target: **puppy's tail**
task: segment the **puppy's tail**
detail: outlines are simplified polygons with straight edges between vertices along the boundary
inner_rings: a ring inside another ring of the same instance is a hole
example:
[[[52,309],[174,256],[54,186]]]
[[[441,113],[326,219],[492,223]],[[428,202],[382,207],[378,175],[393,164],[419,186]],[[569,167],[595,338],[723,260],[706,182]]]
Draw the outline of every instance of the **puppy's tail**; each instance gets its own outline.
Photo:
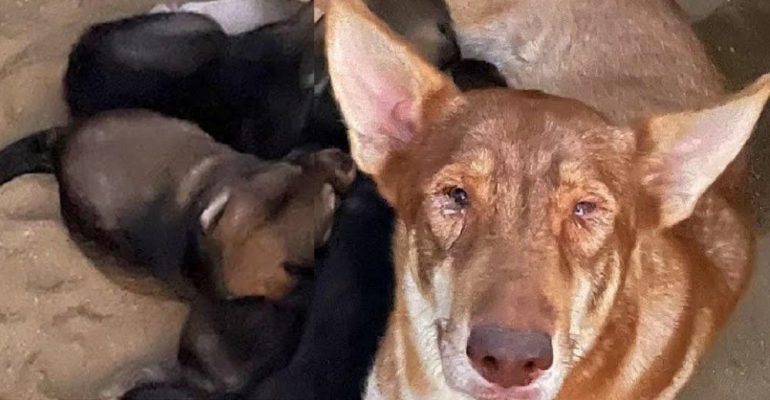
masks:
[[[25,174],[34,173],[54,173],[53,157],[52,154],[55,141],[62,132],[62,128],[53,128],[32,134],[17,141],[0,150],[0,185],[4,184],[17,177]]]

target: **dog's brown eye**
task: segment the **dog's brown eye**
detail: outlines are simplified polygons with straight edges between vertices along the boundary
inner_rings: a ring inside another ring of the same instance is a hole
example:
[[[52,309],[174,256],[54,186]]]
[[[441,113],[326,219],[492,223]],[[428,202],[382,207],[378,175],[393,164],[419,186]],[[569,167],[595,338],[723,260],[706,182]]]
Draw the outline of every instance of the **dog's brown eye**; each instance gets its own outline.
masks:
[[[459,187],[453,187],[448,190],[447,195],[453,200],[455,204],[461,208],[466,208],[469,204],[469,196],[467,192],[463,189]]]
[[[596,203],[587,201],[581,201],[576,203],[572,212],[576,216],[580,217],[584,217],[594,212],[597,207]]]

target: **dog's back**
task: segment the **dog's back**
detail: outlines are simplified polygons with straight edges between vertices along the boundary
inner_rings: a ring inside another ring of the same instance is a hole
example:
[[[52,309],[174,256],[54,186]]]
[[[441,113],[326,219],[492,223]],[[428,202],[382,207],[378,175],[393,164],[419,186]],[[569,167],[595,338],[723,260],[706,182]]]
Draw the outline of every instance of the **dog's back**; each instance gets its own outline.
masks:
[[[670,0],[599,0],[590,2],[579,0],[489,0],[481,2],[447,0],[459,44],[464,56],[486,60],[497,65],[512,87],[522,89],[535,89],[570,98],[578,98],[609,116],[615,123],[623,123],[648,114],[702,107],[723,93],[722,80],[676,4]]]

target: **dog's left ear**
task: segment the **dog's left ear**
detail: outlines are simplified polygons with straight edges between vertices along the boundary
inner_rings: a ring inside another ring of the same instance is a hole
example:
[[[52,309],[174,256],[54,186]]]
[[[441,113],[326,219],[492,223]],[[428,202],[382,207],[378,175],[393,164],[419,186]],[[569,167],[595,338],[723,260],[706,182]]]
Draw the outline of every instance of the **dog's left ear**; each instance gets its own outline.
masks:
[[[720,176],[739,153],[750,136],[770,94],[770,74],[762,77],[741,92],[714,106],[699,111],[678,113],[655,117],[646,121],[638,141],[641,155],[641,182],[644,189],[659,205],[659,227],[670,227],[689,217],[701,196]]]
[[[227,205],[230,200],[231,195],[229,190],[224,190],[213,199],[200,215],[200,223],[203,233],[208,234],[215,228],[222,216]]]
[[[327,30],[326,34],[329,69],[333,89],[348,128],[352,156],[361,170],[373,176],[378,181],[388,159],[396,153],[405,149],[419,139],[429,109],[441,109],[439,102],[445,99],[455,99],[459,91],[451,80],[419,56],[413,48],[384,24],[359,0],[334,0],[329,2],[329,10],[326,16]]]

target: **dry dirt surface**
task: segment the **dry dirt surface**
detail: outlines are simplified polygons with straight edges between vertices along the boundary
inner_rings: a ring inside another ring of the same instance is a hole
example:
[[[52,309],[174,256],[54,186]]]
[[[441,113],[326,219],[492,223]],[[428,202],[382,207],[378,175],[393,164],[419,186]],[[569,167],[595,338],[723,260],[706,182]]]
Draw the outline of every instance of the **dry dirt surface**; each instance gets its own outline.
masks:
[[[145,368],[175,359],[179,332],[187,313],[187,305],[173,300],[150,280],[131,279],[105,271],[111,265],[107,260],[92,261],[85,257],[70,238],[60,220],[55,181],[51,175],[27,175],[0,187],[0,329],[0,400],[77,399],[110,398],[118,394]],[[135,291],[125,290],[129,285]]]

